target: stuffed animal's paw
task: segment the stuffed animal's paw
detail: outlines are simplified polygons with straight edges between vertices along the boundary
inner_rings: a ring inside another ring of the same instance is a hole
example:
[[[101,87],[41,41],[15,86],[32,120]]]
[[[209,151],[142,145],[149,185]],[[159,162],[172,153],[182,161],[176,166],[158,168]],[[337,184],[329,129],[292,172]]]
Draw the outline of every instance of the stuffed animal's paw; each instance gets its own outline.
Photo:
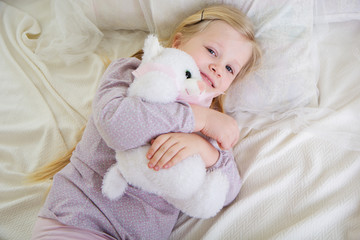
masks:
[[[198,154],[189,157],[169,169],[160,169],[160,171],[155,171],[147,166],[148,160],[145,156],[149,148],[149,145],[125,151],[120,151],[116,152],[117,166],[121,171],[123,176],[130,185],[151,193],[159,195],[163,197],[170,196],[177,199],[187,199],[197,192],[202,185],[206,175],[206,171],[204,162]]]
[[[103,195],[110,199],[111,200],[116,200],[120,198],[124,193],[127,187],[127,183],[120,173],[117,169],[116,164],[115,165],[111,167],[107,173],[105,175],[103,180],[102,191]]]
[[[186,214],[193,217],[198,218],[209,218],[214,216],[223,208],[226,198],[229,187],[229,183],[227,177],[220,172],[222,171],[215,171],[207,173],[205,178],[204,183],[195,194],[186,200],[170,199],[166,199],[176,207]]]

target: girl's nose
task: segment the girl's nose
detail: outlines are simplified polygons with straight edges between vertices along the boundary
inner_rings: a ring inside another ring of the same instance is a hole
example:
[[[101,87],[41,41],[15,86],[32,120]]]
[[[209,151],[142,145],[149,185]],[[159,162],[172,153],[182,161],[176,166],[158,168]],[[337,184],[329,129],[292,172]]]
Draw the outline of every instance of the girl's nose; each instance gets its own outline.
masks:
[[[215,64],[211,64],[210,67],[210,69],[217,77],[221,77],[222,74],[219,68],[219,66],[218,68]]]

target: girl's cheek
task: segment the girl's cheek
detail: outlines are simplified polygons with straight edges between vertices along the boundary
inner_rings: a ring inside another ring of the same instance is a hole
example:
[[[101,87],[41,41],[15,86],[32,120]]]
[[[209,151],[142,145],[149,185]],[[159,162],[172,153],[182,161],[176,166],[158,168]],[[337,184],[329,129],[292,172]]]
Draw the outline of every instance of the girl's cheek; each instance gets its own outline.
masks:
[[[223,83],[221,86],[221,91],[225,92],[230,86],[233,81],[234,80],[230,79],[224,82]]]
[[[200,56],[195,55],[194,57],[193,55],[193,58],[199,69],[200,67],[201,69],[202,63],[202,57]]]

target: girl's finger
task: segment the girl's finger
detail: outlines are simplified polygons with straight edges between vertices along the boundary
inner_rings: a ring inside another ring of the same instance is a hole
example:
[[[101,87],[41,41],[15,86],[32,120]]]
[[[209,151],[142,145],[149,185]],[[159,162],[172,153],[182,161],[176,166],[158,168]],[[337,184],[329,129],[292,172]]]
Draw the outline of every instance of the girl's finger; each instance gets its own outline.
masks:
[[[151,158],[149,161],[148,165],[150,168],[154,168],[154,170],[158,170],[165,164],[164,161],[166,161],[166,158],[162,159],[163,156],[168,150],[171,146],[175,144],[174,141],[171,141],[171,138],[166,138],[168,139],[159,146],[158,144],[156,147],[157,150],[153,153]],[[159,163],[160,159],[161,161],[159,165]],[[155,144],[156,140],[154,143]]]
[[[160,136],[159,136],[155,139],[151,140],[151,145],[146,155],[146,157],[150,160],[153,156],[158,150],[169,138],[170,137],[166,135],[162,135]]]
[[[166,169],[170,168],[183,160],[187,157],[188,157],[185,151],[183,150],[185,149],[182,149],[176,153],[176,154],[162,167]]]
[[[176,143],[172,145],[162,154],[162,155],[158,161],[155,167],[157,169],[165,168],[164,166],[166,165],[173,160],[173,159],[183,148],[180,144]]]

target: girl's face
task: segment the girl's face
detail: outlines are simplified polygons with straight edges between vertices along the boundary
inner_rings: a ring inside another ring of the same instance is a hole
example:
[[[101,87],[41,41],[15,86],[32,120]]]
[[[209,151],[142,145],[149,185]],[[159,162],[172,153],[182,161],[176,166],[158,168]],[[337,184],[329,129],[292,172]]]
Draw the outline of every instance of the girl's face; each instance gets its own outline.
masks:
[[[200,71],[203,80],[206,86],[206,92],[211,93],[217,96],[226,91],[241,69],[247,62],[251,56],[252,52],[252,46],[250,42],[245,39],[245,37],[225,22],[221,21],[213,21],[204,30],[195,34],[190,38],[186,40],[182,39],[182,35],[178,33],[175,37],[172,47],[177,48],[186,52],[193,57]]]

